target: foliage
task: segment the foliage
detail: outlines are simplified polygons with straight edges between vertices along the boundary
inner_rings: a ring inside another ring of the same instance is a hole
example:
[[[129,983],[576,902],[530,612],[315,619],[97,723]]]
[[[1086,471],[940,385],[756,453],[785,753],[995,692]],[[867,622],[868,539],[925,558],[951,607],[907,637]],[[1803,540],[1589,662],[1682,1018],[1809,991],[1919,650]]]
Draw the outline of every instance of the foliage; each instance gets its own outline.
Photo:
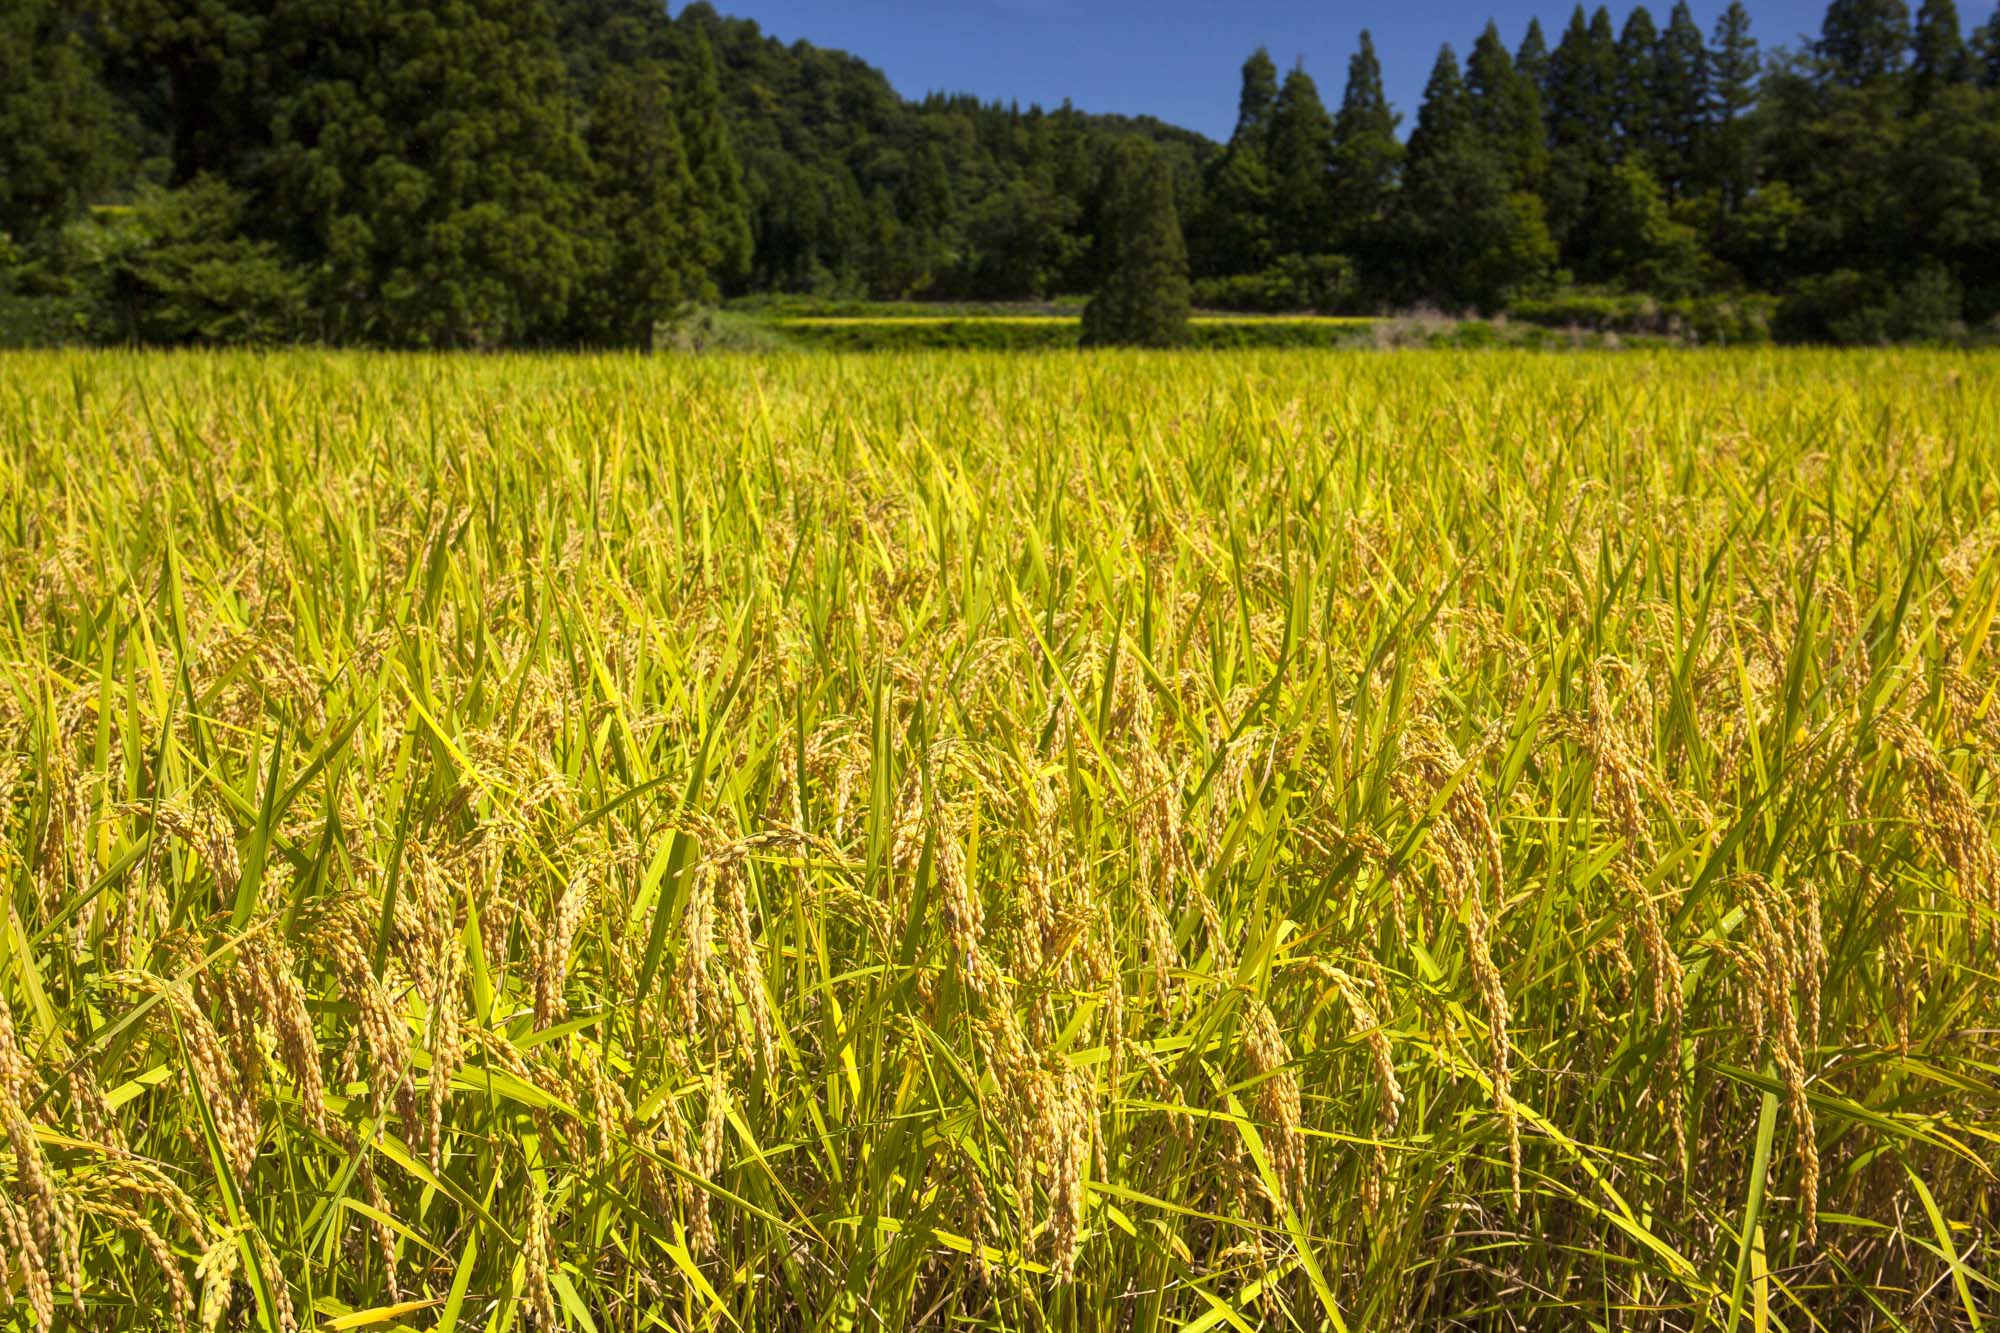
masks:
[[[68,294],[77,300],[88,331],[99,341],[180,345],[270,344],[298,340],[306,327],[307,279],[284,261],[272,244],[246,238],[242,224],[248,201],[215,178],[203,177],[174,191],[149,186],[130,207],[103,210],[66,228],[59,241],[57,271],[84,277],[68,284]]]
[[[1107,187],[1105,278],[1083,313],[1080,342],[1085,347],[1117,346],[1170,347],[1186,342],[1190,292],[1187,256],[1175,208],[1169,166],[1157,151],[1129,139],[1119,148]]]
[[[1399,119],[1385,96],[1379,62],[1369,31],[1363,30],[1348,69],[1348,78],[1334,126],[1330,204],[1333,226],[1328,241],[1331,249],[1352,257],[1371,287],[1383,287],[1385,271],[1393,261],[1395,241],[1390,233],[1405,148],[1395,132]]]
[[[1899,284],[1879,276],[1847,270],[1801,279],[1778,306],[1774,328],[1787,341],[1859,345],[1875,345],[1904,341],[1940,341],[1962,334],[1962,292],[1951,275],[1938,267],[1926,267]]]
[[[1286,255],[1268,269],[1254,273],[1198,280],[1193,287],[1193,304],[1205,308],[1272,312],[1311,311],[1326,314],[1341,313],[1360,303],[1354,263],[1339,254],[1309,256]]]
[[[11,0],[0,8],[0,231],[29,242],[66,219],[116,178],[120,167],[115,106],[102,77],[102,59],[59,0]]]
[[[1446,46],[1434,66],[1410,143],[1401,201],[1410,297],[1430,295],[1452,308],[1475,308],[1491,314],[1510,299],[1542,285],[1554,270],[1558,251],[1547,225],[1542,198],[1530,191],[1510,188],[1508,163],[1479,114],[1480,101],[1463,82],[1454,53]]]
[[[749,314],[707,306],[687,306],[655,325],[651,344],[654,350],[678,354],[733,353],[768,353],[783,350],[791,346],[791,341],[768,320]]]
[[[1509,318],[1551,328],[1588,330],[1593,332],[1674,337],[1705,345],[1742,345],[1769,342],[1775,300],[1753,294],[1699,295],[1663,300],[1648,292],[1582,288],[1569,288],[1510,302]]]
[[[1599,202],[1599,211],[1591,224],[1594,244],[1604,273],[1619,275],[1635,288],[1671,298],[1689,295],[1706,285],[1705,255],[1695,229],[1672,218],[1662,189],[1648,169],[1637,160],[1628,160],[1613,168]]]
[[[723,350],[773,350],[790,347],[869,352],[939,349],[994,351],[1072,350],[1080,343],[1081,323],[1074,315],[978,313],[975,307],[930,314],[915,306],[912,310],[860,309],[846,315],[733,316],[766,333],[763,342],[717,343]],[[1302,315],[1253,316],[1207,313],[1189,319],[1186,345],[1193,348],[1219,349],[1347,347],[1369,343],[1378,322],[1370,318]],[[699,351],[698,339],[685,340],[674,334],[667,341]]]
[[[1875,309],[1922,271],[1943,273],[1973,328],[2000,317],[2000,12],[1967,35],[1954,0],[1829,0],[1816,41],[1764,52],[1744,3],[1729,3],[1705,38],[1688,0],[1666,11],[1576,7],[1559,30],[1532,21],[1512,54],[1497,24],[1478,33],[1463,67],[1442,54],[1406,147],[1370,34],[1361,32],[1334,115],[1302,62],[1283,74],[1261,48],[1242,65],[1237,124],[1226,146],[1156,121],[937,94],[910,101],[858,57],[774,38],[697,0],[673,15],[656,0],[450,0],[422,5],[293,0],[16,0],[0,18],[0,225],[23,251],[5,294],[7,337],[191,335],[185,309],[97,324],[85,313],[105,275],[61,268],[89,251],[59,243],[89,213],[213,181],[242,202],[225,248],[304,279],[310,314],[295,331],[327,342],[468,348],[642,345],[679,304],[776,293],[847,299],[1007,302],[1094,292],[1108,282],[1126,208],[1108,192],[1128,143],[1161,155],[1193,276],[1211,301],[1247,308],[1502,310],[1570,280],[1675,301],[1786,293],[1806,312],[1858,274]]]
[[[579,342],[649,347],[655,324],[687,300],[715,297],[714,267],[705,262],[698,218],[698,184],[689,166],[663,63],[617,67],[606,72],[593,105],[586,140],[591,162],[591,191],[584,204],[592,245],[582,250],[582,271],[569,322]]]
[[[1205,138],[1152,120],[1086,115],[1071,108],[1016,107],[939,93],[911,103],[898,96],[882,74],[849,54],[776,40],[749,20],[723,18],[705,3],[685,7],[674,21],[677,31],[700,38],[714,51],[728,131],[743,168],[754,254],[748,279],[728,289],[772,289],[825,295],[975,299],[1094,289],[1100,276],[1092,253],[1102,236],[1104,166],[1119,139],[1141,138],[1169,156],[1177,180],[1176,210],[1193,218],[1200,168],[1216,150]],[[1007,225],[1016,216],[1029,220],[1019,232]]]
[[[1335,127],[1320,98],[1316,85],[1301,65],[1287,73],[1273,109],[1265,153],[1271,181],[1272,243],[1273,254],[1309,254],[1325,248],[1334,164]]]

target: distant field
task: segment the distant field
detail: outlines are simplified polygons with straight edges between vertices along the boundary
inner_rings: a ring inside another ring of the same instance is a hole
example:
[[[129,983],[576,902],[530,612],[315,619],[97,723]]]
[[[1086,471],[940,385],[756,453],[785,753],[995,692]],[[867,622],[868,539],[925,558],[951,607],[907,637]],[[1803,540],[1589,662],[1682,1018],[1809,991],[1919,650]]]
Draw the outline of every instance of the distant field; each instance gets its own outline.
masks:
[[[307,1329],[1658,1329],[1968,1329],[1995,1311],[2000,1209],[2000,360],[1950,352],[1527,355],[1502,351],[706,356],[0,355],[0,1327]]]
[[[1074,346],[1081,326],[1080,313],[1028,313],[1024,314],[926,312],[825,315],[780,315],[771,320],[772,328],[802,344],[860,350],[910,350],[922,348],[1023,349]],[[1191,317],[1191,343],[1198,347],[1334,347],[1365,338],[1376,321],[1372,319],[1305,315],[1266,316],[1209,314]]]
[[[918,314],[914,315],[802,316],[781,318],[776,322],[785,327],[843,327],[869,325],[892,326],[926,326],[943,324],[1058,325],[1074,326],[1080,323],[1080,315],[1044,314],[1006,315],[972,314]],[[1378,322],[1372,318],[1306,315],[1197,315],[1189,319],[1194,326],[1282,326],[1358,328]]]

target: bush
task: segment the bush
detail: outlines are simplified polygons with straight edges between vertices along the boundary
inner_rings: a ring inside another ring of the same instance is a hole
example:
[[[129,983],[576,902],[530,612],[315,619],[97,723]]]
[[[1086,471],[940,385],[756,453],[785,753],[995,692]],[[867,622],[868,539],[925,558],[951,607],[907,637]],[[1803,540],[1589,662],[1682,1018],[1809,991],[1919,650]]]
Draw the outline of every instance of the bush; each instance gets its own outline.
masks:
[[[1650,297],[1642,293],[1618,293],[1588,289],[1571,289],[1540,297],[1518,299],[1508,305],[1508,314],[1514,319],[1549,328],[1578,328],[1596,331],[1630,331],[1657,318],[1659,309]]]
[[[1199,280],[1194,287],[1194,304],[1205,308],[1271,313],[1301,310],[1327,314],[1346,313],[1359,297],[1353,261],[1337,253],[1309,256],[1288,255],[1259,273]]]
[[[797,345],[836,350],[864,351],[924,349],[960,349],[1010,351],[1076,348],[1081,327],[1076,320],[1059,318],[1030,320],[972,317],[964,318],[871,318],[783,322],[777,327],[784,338]]]
[[[243,196],[211,178],[174,190],[148,189],[133,206],[99,209],[61,232],[54,264],[66,293],[88,309],[89,334],[98,341],[188,345],[269,344],[296,340],[304,330],[306,306],[305,279],[282,262],[272,244],[246,239],[238,232],[247,204]]]
[[[1965,335],[1961,320],[1962,294],[1956,281],[1945,269],[1928,266],[1898,285],[1880,275],[1844,270],[1799,280],[1780,303],[1773,322],[1774,333],[1783,341],[1854,346],[1896,342],[1953,340]]]
[[[45,259],[17,246],[6,232],[0,232],[0,348],[43,347],[88,342],[90,329],[90,304],[52,273]]]

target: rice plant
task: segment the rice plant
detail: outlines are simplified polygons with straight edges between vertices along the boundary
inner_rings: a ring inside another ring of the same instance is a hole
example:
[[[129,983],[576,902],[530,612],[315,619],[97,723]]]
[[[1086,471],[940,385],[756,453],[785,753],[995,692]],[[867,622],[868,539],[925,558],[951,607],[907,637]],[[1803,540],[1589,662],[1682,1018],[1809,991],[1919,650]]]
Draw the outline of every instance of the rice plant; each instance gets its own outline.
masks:
[[[14,1328],[515,1329],[1975,1328],[2000,1309],[2000,856],[1992,839],[2000,764],[2000,374],[1990,356],[1917,352],[887,355],[680,360],[36,353],[0,360],[0,1322]]]

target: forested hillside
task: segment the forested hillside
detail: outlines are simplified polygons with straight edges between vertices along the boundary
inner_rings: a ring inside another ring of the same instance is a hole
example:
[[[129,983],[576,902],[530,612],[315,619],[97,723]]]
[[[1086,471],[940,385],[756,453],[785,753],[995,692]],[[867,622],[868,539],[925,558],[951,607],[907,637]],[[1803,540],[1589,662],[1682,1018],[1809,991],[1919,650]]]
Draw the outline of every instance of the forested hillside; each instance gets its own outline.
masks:
[[[706,3],[683,10],[676,27],[715,52],[752,198],[755,262],[750,285],[758,289],[831,291],[880,297],[1020,298],[1086,290],[1095,283],[1092,253],[1108,146],[1128,134],[1140,136],[1170,154],[1185,210],[1198,201],[1202,169],[1218,151],[1206,137],[1152,120],[988,104],[966,96],[932,95],[917,103],[901,99],[882,74],[853,55],[770,39],[752,21],[719,17]]]
[[[359,6],[328,0],[8,0],[0,9],[0,342],[69,340],[201,343],[317,340],[420,346],[645,345],[657,321],[684,304],[768,291],[883,298],[1033,299],[1100,286],[1118,145],[1143,140],[1170,179],[1199,305],[1353,313],[1408,306],[1581,313],[1622,302],[1763,302],[1782,337],[1857,342],[1944,335],[2000,316],[2000,10],[1969,36],[1951,0],[1833,0],[1817,41],[1764,52],[1741,3],[1705,33],[1682,2],[1665,17],[1577,8],[1558,30],[1535,23],[1515,42],[1490,25],[1460,55],[1445,46],[1409,127],[1387,102],[1366,32],[1331,108],[1303,67],[1282,73],[1261,50],[1244,65],[1239,125],[1226,146],[1161,123],[936,95],[910,102],[859,57],[776,40],[701,3],[670,16],[659,0],[443,0]]]

